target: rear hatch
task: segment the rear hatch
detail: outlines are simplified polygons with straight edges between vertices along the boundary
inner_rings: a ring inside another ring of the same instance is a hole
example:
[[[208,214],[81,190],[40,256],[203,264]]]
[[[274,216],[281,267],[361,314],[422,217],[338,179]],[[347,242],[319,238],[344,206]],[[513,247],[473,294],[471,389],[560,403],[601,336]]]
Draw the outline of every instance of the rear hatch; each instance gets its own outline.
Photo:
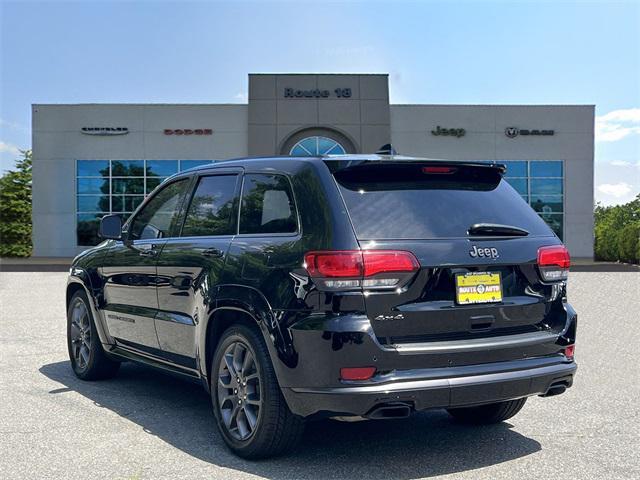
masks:
[[[368,288],[364,284],[366,311],[379,342],[389,345],[456,340],[533,332],[554,328],[549,318],[558,289],[541,281],[537,264],[538,248],[561,243],[546,224],[502,177],[504,166],[490,164],[435,161],[361,162],[333,172],[351,220],[356,237],[363,250],[405,251],[414,255],[420,265],[409,276],[386,272],[386,276],[399,278],[397,285]]]

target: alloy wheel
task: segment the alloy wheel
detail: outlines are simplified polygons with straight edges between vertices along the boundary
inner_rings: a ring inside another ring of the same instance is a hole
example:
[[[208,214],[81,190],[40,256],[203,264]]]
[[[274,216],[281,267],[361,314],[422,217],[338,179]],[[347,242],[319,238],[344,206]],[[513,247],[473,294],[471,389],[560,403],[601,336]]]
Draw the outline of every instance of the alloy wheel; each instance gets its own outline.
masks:
[[[221,358],[218,373],[217,391],[219,412],[223,421],[225,428],[234,439],[243,441],[248,439],[256,430],[262,404],[260,378],[254,355],[248,345],[241,341],[236,341],[227,346]]]
[[[89,313],[84,301],[78,298],[75,302],[71,314],[71,330],[70,334],[72,346],[72,353],[76,366],[81,370],[86,369],[89,361],[91,345],[91,329]]]

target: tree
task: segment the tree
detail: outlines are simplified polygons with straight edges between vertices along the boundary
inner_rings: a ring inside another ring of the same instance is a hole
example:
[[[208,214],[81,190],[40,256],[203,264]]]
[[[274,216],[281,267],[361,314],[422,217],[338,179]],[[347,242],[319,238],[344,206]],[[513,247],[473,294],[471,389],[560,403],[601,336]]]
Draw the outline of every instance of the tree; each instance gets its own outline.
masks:
[[[21,151],[23,157],[17,160],[14,169],[7,171],[0,179],[0,256],[15,257],[27,257],[31,255],[32,249],[32,221],[31,217],[32,207],[32,150]]]
[[[595,256],[597,260],[618,261],[634,263],[640,263],[640,194],[628,204],[605,207],[599,204],[595,207]]]

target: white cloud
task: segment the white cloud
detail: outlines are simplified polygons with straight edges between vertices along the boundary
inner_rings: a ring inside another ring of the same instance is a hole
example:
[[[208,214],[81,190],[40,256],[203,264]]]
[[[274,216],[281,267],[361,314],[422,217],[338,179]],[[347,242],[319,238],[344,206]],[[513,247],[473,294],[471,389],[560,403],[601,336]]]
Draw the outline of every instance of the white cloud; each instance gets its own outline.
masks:
[[[245,92],[239,92],[233,97],[243,103],[247,103],[248,101],[248,94]]]
[[[17,146],[7,143],[0,141],[0,153],[4,153],[17,156],[18,155],[20,155],[20,150]]]
[[[640,161],[634,162],[627,161],[623,160],[615,160],[610,162],[611,167],[612,166],[628,168],[629,167],[640,169]]]
[[[596,116],[595,123],[595,137],[597,142],[614,142],[622,139],[630,135],[640,134],[640,108],[630,108],[611,111],[604,115]]]
[[[633,186],[625,182],[620,182],[618,183],[608,183],[602,184],[597,186],[597,190],[601,193],[617,198],[621,198],[626,196],[631,193]]]

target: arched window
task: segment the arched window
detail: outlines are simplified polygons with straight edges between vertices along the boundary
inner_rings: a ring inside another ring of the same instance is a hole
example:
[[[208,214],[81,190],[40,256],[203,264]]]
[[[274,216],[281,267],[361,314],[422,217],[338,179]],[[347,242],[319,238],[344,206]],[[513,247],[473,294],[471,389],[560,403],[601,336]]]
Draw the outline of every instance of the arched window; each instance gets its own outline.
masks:
[[[297,156],[313,156],[335,154],[345,154],[346,150],[341,144],[334,140],[323,136],[310,136],[299,141],[290,149],[290,155]]]

